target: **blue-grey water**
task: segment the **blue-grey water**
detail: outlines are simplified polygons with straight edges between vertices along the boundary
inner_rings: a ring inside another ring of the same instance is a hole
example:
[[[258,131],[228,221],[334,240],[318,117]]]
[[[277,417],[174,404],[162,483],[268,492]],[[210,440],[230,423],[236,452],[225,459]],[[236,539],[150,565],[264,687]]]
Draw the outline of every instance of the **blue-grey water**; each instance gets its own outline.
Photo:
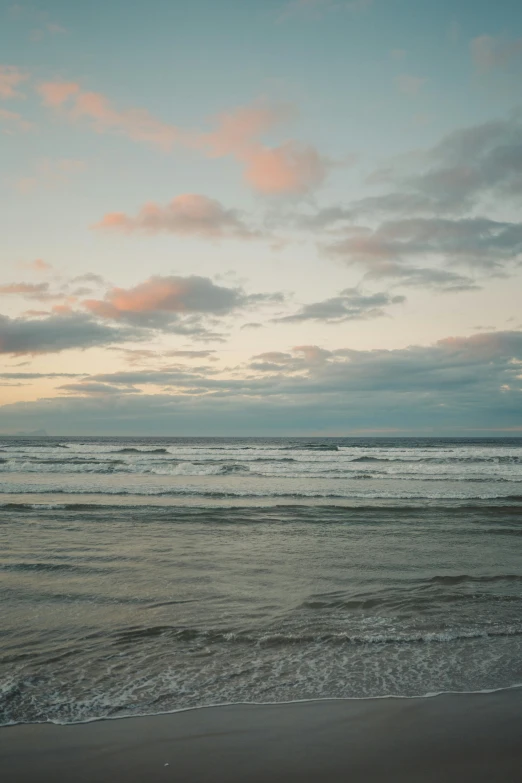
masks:
[[[462,691],[507,687],[522,681],[522,440],[317,438],[313,439],[91,438],[6,438],[0,438],[0,723],[53,720],[64,722],[111,716],[154,713],[207,704]]]

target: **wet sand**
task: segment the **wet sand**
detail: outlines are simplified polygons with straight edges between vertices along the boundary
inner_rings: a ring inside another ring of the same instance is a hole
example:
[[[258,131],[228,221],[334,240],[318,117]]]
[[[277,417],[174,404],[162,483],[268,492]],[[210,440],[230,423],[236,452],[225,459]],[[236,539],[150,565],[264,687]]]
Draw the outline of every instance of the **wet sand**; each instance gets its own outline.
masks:
[[[313,781],[361,783],[511,783],[522,780],[522,688],[486,694],[447,695],[415,699],[380,699],[325,701],[270,705],[239,705],[191,710],[168,715],[102,721],[64,726],[45,724],[22,725],[0,728],[0,777],[3,783],[95,783],[177,781],[199,781],[207,783],[309,783]]]

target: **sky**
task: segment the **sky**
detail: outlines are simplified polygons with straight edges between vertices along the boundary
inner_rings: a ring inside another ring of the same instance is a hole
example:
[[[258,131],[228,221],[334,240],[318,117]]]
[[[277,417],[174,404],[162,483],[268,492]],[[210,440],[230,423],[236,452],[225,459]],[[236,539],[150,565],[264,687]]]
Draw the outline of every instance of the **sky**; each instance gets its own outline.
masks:
[[[191,0],[149,0],[0,2],[0,433],[43,431],[58,435],[487,435],[522,435],[522,9],[521,0]]]

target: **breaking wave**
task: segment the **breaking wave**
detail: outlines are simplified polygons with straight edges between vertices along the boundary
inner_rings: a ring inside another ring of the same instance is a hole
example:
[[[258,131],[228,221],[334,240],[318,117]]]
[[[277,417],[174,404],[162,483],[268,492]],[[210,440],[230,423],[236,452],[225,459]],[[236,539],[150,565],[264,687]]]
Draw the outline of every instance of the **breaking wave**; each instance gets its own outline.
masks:
[[[509,625],[489,628],[459,628],[440,631],[422,631],[411,633],[381,633],[353,634],[340,632],[336,633],[293,633],[279,632],[249,633],[244,631],[204,629],[170,626],[157,626],[129,629],[118,633],[113,643],[118,646],[132,644],[141,640],[157,637],[166,637],[174,641],[183,642],[203,641],[207,644],[215,643],[230,644],[255,644],[261,646],[277,646],[303,644],[370,645],[450,643],[459,640],[522,636],[522,626]]]

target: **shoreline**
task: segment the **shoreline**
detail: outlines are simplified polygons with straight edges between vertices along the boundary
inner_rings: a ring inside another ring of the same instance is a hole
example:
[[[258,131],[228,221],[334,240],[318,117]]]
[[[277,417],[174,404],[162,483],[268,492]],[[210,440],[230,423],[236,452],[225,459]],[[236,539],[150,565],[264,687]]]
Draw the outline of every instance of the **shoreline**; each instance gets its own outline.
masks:
[[[346,702],[378,702],[382,700],[426,700],[446,696],[463,696],[486,695],[512,691],[513,690],[522,689],[522,682],[511,685],[468,691],[437,691],[414,695],[387,694],[375,696],[322,697],[298,699],[283,701],[250,701],[222,702],[183,707],[164,711],[149,713],[135,713],[123,715],[93,717],[75,721],[63,722],[55,720],[23,721],[8,723],[0,723],[0,730],[20,726],[37,726],[48,725],[61,727],[74,726],[79,726],[98,722],[131,720],[137,718],[155,718],[201,710],[212,710],[239,707],[272,707],[283,705]]]
[[[522,687],[517,686],[485,693],[447,693],[429,696],[318,700],[272,704],[255,704],[191,708],[158,715],[104,719],[72,724],[20,724],[0,727],[0,767],[3,781],[14,783],[124,780],[130,782],[165,780],[234,783],[341,781],[373,783],[440,781],[462,783],[494,780],[498,783],[514,782],[522,772]]]

